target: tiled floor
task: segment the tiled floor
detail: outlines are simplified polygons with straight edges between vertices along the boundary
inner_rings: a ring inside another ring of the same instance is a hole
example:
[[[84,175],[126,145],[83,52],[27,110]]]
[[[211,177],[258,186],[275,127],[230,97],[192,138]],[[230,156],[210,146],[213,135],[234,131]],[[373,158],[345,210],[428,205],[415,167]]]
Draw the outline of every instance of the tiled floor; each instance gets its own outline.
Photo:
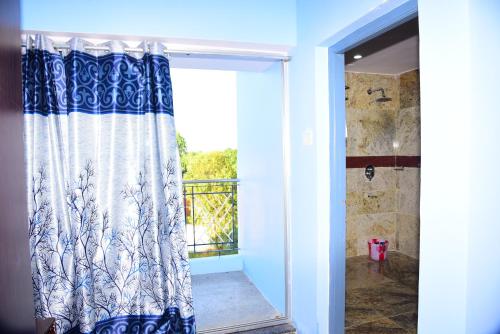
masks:
[[[243,334],[295,334],[296,332],[294,327],[290,324],[286,324],[284,325],[274,326],[263,328],[253,330],[236,332],[234,333]]]
[[[396,252],[389,252],[387,260],[381,263],[372,261],[366,256],[347,258],[346,275],[346,309],[345,334],[369,334],[417,333],[418,277],[418,260]]]
[[[263,296],[251,281],[247,277],[242,271],[235,271],[233,272],[217,273],[192,276],[192,284],[195,314],[198,330],[204,330],[250,323],[262,320],[266,320],[278,318],[280,314]]]

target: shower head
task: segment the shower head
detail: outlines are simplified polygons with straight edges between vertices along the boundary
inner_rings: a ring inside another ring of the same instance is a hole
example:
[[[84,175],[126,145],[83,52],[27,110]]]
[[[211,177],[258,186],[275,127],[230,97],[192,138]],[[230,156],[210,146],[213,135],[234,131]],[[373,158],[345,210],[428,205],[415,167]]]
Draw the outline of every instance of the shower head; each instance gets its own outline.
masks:
[[[382,96],[376,99],[375,101],[378,102],[385,102],[392,101],[392,98],[386,96],[383,88],[378,88],[374,89],[370,88],[367,91],[367,93],[370,95],[375,92],[380,91]]]

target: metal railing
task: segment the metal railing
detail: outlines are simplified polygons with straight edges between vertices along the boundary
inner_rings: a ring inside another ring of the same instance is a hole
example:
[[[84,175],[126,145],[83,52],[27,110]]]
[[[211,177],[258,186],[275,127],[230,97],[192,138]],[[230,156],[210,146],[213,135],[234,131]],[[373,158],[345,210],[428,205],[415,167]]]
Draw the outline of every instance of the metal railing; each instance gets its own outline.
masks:
[[[238,247],[237,191],[238,179],[217,179],[215,180],[195,180],[183,182],[184,204],[186,223],[186,233],[189,253],[191,257],[198,257],[237,253]]]

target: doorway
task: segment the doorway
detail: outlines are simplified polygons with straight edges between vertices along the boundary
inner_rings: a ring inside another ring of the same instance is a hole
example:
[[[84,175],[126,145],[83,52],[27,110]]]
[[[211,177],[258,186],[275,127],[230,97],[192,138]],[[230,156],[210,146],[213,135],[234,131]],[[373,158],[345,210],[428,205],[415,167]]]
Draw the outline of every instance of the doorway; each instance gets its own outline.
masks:
[[[371,59],[363,48],[372,40],[412,20],[417,21],[417,1],[410,1],[403,4],[392,2],[386,3],[347,27],[325,42],[328,47],[330,112],[330,226],[330,266],[329,321],[330,333],[371,333],[386,332],[393,326],[393,332],[409,333],[417,322],[417,281],[413,280],[412,308],[407,310],[403,308],[394,314],[385,311],[380,314],[372,313],[372,319],[357,319],[351,310],[353,302],[361,302],[359,292],[346,295],[347,290],[369,288],[371,277],[377,283],[400,282],[395,277],[404,271],[388,270],[401,267],[388,262],[368,262],[368,241],[373,238],[388,239],[390,247],[387,257],[397,264],[400,254],[391,253],[406,247],[418,247],[418,236],[414,237],[415,243],[411,246],[406,241],[398,249],[396,233],[399,195],[397,185],[397,177],[391,179],[393,187],[386,194],[376,183],[385,184],[383,174],[395,174],[413,168],[419,168],[416,158],[419,154],[415,153],[409,158],[400,150],[396,141],[396,127],[399,110],[401,76],[405,70],[389,74],[394,81],[380,80],[367,80],[366,76],[383,74],[383,70],[361,69],[359,65],[369,65]],[[370,310],[385,307],[389,297],[381,297],[377,289],[372,301],[364,306],[363,314],[370,313]],[[390,318],[404,313],[412,324],[406,328],[390,319],[388,323],[383,317]],[[367,110],[349,114],[349,102],[356,111],[356,103],[367,106]],[[372,56],[396,43],[382,44],[379,39],[377,51],[369,52]],[[368,181],[364,173],[371,174],[371,168],[380,179]],[[414,273],[418,272],[418,262],[415,257],[418,251],[412,253],[413,262]],[[390,292],[396,304],[401,300],[396,298],[400,292],[396,289]],[[351,67],[349,57],[358,62],[356,71]],[[349,51],[366,53],[355,58]],[[392,151],[382,151],[384,141]],[[361,274],[358,280],[351,279],[356,271]],[[376,138],[367,135],[362,139],[363,132],[374,134]],[[352,258],[360,256],[358,263]],[[375,131],[390,128],[392,131]],[[381,219],[384,214],[391,219]],[[372,157],[378,157],[379,161],[373,161]],[[413,197],[419,199],[419,194],[415,193]],[[388,93],[389,89],[393,92],[392,97]],[[364,112],[366,119],[360,117]],[[391,169],[389,173],[382,169]],[[359,193],[353,192],[358,187]]]
[[[415,333],[417,328],[418,306],[419,211],[420,179],[420,105],[418,39],[418,18],[414,18],[345,52],[345,101],[347,138],[346,143],[346,280],[345,333]]]

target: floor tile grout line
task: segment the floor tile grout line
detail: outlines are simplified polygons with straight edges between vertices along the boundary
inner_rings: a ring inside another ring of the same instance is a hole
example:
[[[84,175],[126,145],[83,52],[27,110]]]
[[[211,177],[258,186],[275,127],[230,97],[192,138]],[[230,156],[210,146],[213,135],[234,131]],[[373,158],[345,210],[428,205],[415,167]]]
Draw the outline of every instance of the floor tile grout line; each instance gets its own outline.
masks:
[[[407,314],[415,313],[418,314],[418,312],[410,311],[406,311],[408,312],[402,312],[395,315],[392,315],[388,318],[390,318],[402,315]]]
[[[363,325],[369,324],[372,323],[385,319],[395,323],[398,326],[402,329],[406,331],[408,331],[407,329],[402,327],[400,324],[393,320],[388,317],[385,316],[378,318],[365,322],[360,323],[356,325],[348,326],[350,327],[345,327],[345,329],[354,329]]]
[[[362,325],[367,324],[378,321],[385,319],[391,320],[390,319],[390,318],[386,316],[382,316],[380,317],[371,319],[371,320],[358,323],[359,324],[348,326],[350,327],[345,327],[345,329],[350,329],[361,326]]]
[[[385,319],[387,319],[395,323],[399,326],[406,331],[410,331],[409,330],[405,328],[394,320],[392,318],[402,315],[407,314],[417,313],[413,311],[407,311],[409,312],[404,312],[393,315],[387,316],[383,316],[376,318],[371,319],[373,320],[361,322],[355,325],[350,325],[352,326],[345,327],[345,329],[353,329],[360,326]]]
[[[374,318],[375,320],[364,321],[359,324],[368,323],[385,318],[391,318],[396,317],[401,315],[410,314],[414,313],[418,315],[418,311],[404,311],[406,312],[395,313],[397,314],[385,315],[381,314],[378,312],[376,313],[381,315],[379,317]],[[354,326],[350,326],[348,327],[352,327]]]

